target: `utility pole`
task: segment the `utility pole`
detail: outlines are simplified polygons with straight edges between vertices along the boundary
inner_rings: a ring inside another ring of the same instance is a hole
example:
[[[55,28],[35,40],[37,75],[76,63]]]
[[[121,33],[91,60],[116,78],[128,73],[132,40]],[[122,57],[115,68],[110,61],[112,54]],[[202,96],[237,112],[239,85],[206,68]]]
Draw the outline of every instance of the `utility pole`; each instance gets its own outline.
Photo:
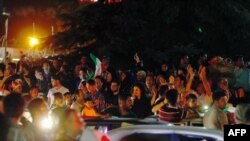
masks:
[[[4,51],[4,60],[8,59],[7,58],[7,53],[8,39],[8,29],[9,19],[10,13],[4,11],[3,13],[2,11],[2,15],[6,16],[5,25],[5,34],[3,39]]]

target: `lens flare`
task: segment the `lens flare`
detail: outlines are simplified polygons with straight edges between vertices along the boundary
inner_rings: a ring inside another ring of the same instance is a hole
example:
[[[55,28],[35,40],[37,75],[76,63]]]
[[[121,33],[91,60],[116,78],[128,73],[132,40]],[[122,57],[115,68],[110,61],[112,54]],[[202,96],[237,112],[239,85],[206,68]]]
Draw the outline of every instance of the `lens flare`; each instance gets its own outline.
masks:
[[[206,105],[202,107],[205,109],[203,110],[208,110],[209,108],[210,107]]]
[[[50,116],[48,117],[46,117],[41,120],[41,128],[44,129],[51,129],[52,127],[52,123],[53,125],[52,120]]]
[[[39,40],[38,39],[34,37],[30,37],[29,42],[30,46],[33,47],[39,44]]]

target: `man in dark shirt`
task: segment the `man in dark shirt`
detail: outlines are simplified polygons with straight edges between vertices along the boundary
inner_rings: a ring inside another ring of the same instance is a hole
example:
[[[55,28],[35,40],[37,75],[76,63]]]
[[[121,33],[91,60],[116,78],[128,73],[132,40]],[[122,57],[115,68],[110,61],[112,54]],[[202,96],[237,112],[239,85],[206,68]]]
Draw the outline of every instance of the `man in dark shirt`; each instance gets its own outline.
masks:
[[[104,96],[106,101],[109,101],[112,105],[117,106],[118,104],[118,98],[120,94],[119,87],[120,89],[120,83],[116,80],[112,80],[110,87],[110,89]]]
[[[8,63],[6,67],[5,74],[4,73],[4,78],[3,78],[1,83],[0,86],[1,87],[6,90],[11,91],[12,91],[12,86],[11,88],[12,84],[12,81],[13,83],[16,79],[20,79],[20,76],[16,74],[16,64],[14,63]]]
[[[104,96],[99,92],[97,91],[95,81],[93,80],[88,80],[86,84],[86,85],[88,92],[86,96],[86,97],[90,97],[92,100],[94,104],[95,109],[98,113],[102,113],[105,109],[106,108]]]
[[[108,114],[112,115],[113,116],[122,117],[131,118],[135,118],[137,117],[136,114],[131,111],[132,105],[133,105],[131,97],[127,95],[120,95],[118,99],[118,107],[112,107],[105,110],[105,113]]]

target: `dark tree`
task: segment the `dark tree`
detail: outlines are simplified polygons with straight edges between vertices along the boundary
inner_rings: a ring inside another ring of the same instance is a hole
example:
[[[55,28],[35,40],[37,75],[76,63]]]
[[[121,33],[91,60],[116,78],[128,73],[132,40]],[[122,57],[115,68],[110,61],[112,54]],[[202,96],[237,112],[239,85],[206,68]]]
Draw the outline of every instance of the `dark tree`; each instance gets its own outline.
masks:
[[[202,50],[207,52],[212,55],[232,56],[237,53],[245,55],[249,52],[250,36],[250,2],[246,0],[157,0],[124,0],[120,3],[109,4],[102,2],[88,4],[83,6],[79,5],[73,12],[61,14],[60,18],[64,23],[65,30],[48,39],[48,43],[53,43],[54,47],[63,49],[64,48],[79,49],[83,50],[89,47],[88,51],[92,51],[99,55],[105,53],[110,54],[114,61],[119,60],[114,64],[123,65],[128,59],[132,57],[135,52],[139,52],[143,59],[150,64],[166,61],[176,60],[179,54],[185,53],[191,56],[195,56]]]

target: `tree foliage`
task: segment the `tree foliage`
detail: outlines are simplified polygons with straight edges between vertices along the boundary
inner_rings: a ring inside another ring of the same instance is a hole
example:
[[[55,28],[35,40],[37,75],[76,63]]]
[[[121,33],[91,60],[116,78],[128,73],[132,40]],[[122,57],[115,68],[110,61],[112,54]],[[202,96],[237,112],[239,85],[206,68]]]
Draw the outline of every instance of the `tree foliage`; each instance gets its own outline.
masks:
[[[250,4],[247,0],[124,0],[121,3],[107,4],[99,2],[83,6],[70,13],[62,14],[60,16],[64,23],[65,30],[52,37],[48,43],[53,43],[54,47],[69,48],[80,48],[82,44],[91,40],[95,40],[90,49],[100,55],[104,53],[109,54],[115,60],[119,60],[117,64],[121,63],[131,57],[135,52],[139,52],[143,59],[152,63],[163,61],[170,61],[177,57],[177,54],[185,53],[192,56],[199,53],[202,50],[214,55],[231,56],[237,53],[246,55],[249,51],[250,35]]]

